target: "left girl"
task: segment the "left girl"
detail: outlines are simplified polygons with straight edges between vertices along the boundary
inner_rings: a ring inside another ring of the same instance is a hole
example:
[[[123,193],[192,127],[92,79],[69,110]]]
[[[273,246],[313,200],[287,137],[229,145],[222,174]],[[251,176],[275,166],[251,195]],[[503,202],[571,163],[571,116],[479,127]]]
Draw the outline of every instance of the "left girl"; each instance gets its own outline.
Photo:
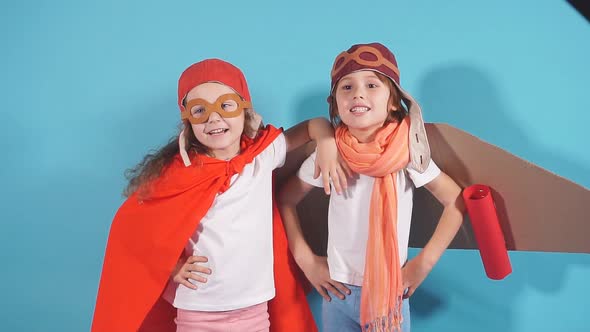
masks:
[[[318,145],[318,155],[324,158],[319,164],[328,190],[330,177],[338,184],[336,174],[344,174],[338,162],[333,130],[328,121],[322,118],[306,121],[283,133],[270,125],[262,128],[259,116],[253,111],[246,81],[241,71],[230,63],[216,59],[209,59],[190,65],[179,78],[178,102],[184,127],[177,142],[173,141],[154,154],[148,156],[135,168],[126,193],[131,194],[116,214],[109,236],[93,322],[92,331],[134,331],[138,330],[179,331],[317,331],[302,288],[298,282],[296,267],[289,258],[285,235],[272,199],[272,171],[283,165],[287,152],[313,139]],[[177,310],[177,316],[166,303],[159,300],[170,278],[165,297]]]

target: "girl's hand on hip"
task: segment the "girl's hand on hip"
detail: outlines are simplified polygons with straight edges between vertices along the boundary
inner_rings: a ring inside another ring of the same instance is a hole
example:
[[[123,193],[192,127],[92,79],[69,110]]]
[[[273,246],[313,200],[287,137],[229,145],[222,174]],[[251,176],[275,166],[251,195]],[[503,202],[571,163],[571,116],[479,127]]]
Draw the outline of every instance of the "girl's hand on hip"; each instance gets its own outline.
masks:
[[[350,295],[350,290],[343,284],[330,278],[328,265],[327,262],[327,257],[312,255],[309,259],[302,263],[301,267],[306,277],[322,297],[327,301],[331,301],[331,298],[328,292],[329,292],[341,299],[345,299],[345,295]]]
[[[419,255],[408,261],[402,269],[403,289],[407,290],[402,297],[405,299],[411,297],[420,284],[423,282],[432,269],[432,265],[428,264],[424,258],[420,255]]]
[[[177,265],[172,274],[174,282],[181,284],[191,289],[197,289],[197,286],[189,281],[192,280],[202,283],[207,283],[207,278],[201,275],[202,274],[210,275],[212,271],[209,268],[198,265],[197,263],[205,263],[209,260],[204,256],[190,256],[185,259],[184,260],[184,256],[178,261]]]

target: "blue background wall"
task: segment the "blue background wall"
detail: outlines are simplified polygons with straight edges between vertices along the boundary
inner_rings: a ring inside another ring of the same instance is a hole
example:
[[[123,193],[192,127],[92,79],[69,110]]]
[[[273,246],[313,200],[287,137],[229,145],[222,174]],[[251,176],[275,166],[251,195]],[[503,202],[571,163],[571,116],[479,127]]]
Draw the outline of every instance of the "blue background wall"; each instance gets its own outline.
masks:
[[[0,5],[0,111],[1,151],[0,182],[4,186],[0,198],[2,270],[0,277],[0,331],[84,331],[89,329],[109,226],[115,212],[122,201],[123,171],[137,163],[148,150],[160,146],[174,134],[179,120],[175,100],[177,77],[186,66],[205,57],[221,57],[240,66],[248,78],[255,106],[270,124],[287,127],[312,116],[327,115],[325,100],[333,57],[353,43],[379,41],[387,45],[399,56],[402,84],[424,105],[426,122],[447,122],[575,182],[590,188],[589,120],[590,26],[587,21],[564,1],[503,0],[484,2],[463,0],[439,2],[373,1],[364,5],[357,1],[301,1],[285,3],[266,1],[145,1],[3,0]],[[514,273],[500,283],[486,279],[477,251],[449,250],[411,301],[413,331],[582,331],[590,321],[590,255],[579,254],[511,252]],[[315,308],[318,304],[317,296],[310,295]]]

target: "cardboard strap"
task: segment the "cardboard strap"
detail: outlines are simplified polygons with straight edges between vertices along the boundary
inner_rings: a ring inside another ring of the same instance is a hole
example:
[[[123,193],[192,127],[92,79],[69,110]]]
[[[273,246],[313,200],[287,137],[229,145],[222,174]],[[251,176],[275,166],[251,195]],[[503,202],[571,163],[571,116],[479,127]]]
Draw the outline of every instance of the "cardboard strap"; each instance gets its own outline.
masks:
[[[476,240],[480,251],[480,255],[485,269],[486,274],[490,279],[499,280],[504,278],[512,272],[511,264],[509,258],[503,233],[501,229],[489,186],[478,184],[465,188],[462,195],[469,215]]]
[[[421,108],[420,106],[409,93],[402,89],[400,85],[393,81],[401,94],[401,97],[407,108],[410,119],[409,141],[410,153],[410,167],[422,174],[425,172],[431,160],[431,152],[425,128]]]

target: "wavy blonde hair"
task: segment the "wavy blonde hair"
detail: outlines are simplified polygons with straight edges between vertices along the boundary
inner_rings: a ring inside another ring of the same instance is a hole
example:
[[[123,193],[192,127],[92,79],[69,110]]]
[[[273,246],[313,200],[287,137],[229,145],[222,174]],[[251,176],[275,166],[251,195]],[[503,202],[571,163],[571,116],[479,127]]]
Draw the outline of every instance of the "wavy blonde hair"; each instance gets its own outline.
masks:
[[[178,139],[179,133],[169,139],[168,143],[162,147],[154,151],[149,152],[135,167],[125,170],[125,176],[128,181],[127,187],[123,190],[123,196],[128,197],[137,191],[140,196],[145,198],[149,196],[148,184],[159,177],[172,162],[179,153],[180,149],[178,143]],[[197,140],[190,122],[185,120],[179,127],[184,130],[187,140],[186,145],[190,159],[196,154],[209,154],[209,149]],[[262,124],[255,114],[254,109],[246,109],[244,112],[244,134],[250,137],[255,137]],[[198,165],[193,165],[192,167],[198,167]]]

